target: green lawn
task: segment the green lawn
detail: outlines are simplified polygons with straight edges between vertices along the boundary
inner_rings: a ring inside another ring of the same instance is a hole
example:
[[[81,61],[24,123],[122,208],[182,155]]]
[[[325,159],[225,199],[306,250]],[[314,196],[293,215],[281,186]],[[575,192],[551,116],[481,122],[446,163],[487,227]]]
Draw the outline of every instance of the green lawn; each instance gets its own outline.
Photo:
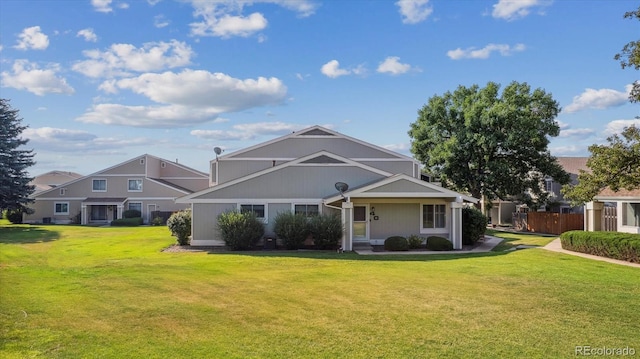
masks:
[[[0,223],[0,358],[296,358],[307,357],[330,358],[457,358],[466,357],[527,358],[574,357],[576,345],[615,348],[632,347],[640,356],[640,270],[537,249],[466,255],[416,256],[361,256],[328,252],[168,253],[161,250],[174,242],[165,227],[97,228],[74,226],[13,226]]]

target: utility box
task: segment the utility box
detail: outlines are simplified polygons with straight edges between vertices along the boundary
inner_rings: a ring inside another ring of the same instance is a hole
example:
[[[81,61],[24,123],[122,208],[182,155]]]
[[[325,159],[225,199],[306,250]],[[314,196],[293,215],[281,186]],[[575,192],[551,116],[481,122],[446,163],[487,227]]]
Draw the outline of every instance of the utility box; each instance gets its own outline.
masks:
[[[263,248],[266,250],[272,250],[276,249],[276,238],[273,236],[265,236],[264,239],[264,243]]]

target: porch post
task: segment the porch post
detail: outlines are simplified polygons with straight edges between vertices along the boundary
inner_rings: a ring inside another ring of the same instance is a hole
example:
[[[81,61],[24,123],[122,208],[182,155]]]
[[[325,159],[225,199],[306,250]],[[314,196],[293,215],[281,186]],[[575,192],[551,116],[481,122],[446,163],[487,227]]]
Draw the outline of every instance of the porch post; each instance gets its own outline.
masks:
[[[342,223],[344,228],[342,242],[342,247],[344,251],[352,251],[352,229],[353,207],[353,202],[342,202]]]
[[[122,219],[123,212],[124,210],[124,206],[123,204],[119,204],[118,206],[117,204],[117,219]]]
[[[462,209],[463,205],[462,198],[458,197],[455,202],[451,202],[450,204],[452,215],[450,237],[453,245],[453,249],[462,249]]]
[[[87,212],[87,206],[83,204],[82,206],[81,204],[81,223],[82,225],[86,225],[88,223]]]
[[[604,205],[605,204],[601,202],[593,201],[585,204],[584,227],[585,231],[598,231],[602,230],[601,218]]]

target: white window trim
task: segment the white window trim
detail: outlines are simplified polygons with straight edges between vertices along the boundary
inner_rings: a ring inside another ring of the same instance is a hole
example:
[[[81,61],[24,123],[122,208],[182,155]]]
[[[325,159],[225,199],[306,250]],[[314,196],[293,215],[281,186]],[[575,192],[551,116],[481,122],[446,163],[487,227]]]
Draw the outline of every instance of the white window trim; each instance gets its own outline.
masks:
[[[93,178],[91,182],[91,188],[92,192],[107,192],[108,187],[108,183],[106,178]],[[105,190],[95,190],[94,187],[94,182],[97,181],[104,181],[105,183]]]
[[[141,202],[131,201],[127,203],[127,210],[128,210],[132,209],[130,208],[131,204],[140,204],[140,211],[142,216],[143,210],[143,203]]]
[[[66,188],[60,188],[59,191],[59,195],[62,196],[66,195]]]
[[[246,205],[256,206],[260,205],[264,206],[264,217],[257,217],[257,219],[261,220],[263,223],[268,224],[268,217],[269,219],[268,212],[268,205],[267,203],[253,202],[240,202],[242,203],[237,203],[237,210],[241,212],[241,206]]]
[[[69,202],[54,202],[54,215],[69,215],[70,211],[69,210]],[[58,204],[65,204],[67,209],[67,211],[65,212],[57,212],[56,209],[58,208],[56,208]]]
[[[438,201],[435,202],[420,203],[419,219],[420,231],[421,234],[441,234],[448,233],[449,229],[450,213],[448,213],[450,209],[446,202]],[[445,227],[431,228],[424,228],[423,225],[424,206],[426,205],[444,205],[445,223]]]
[[[626,221],[628,216],[628,209],[626,208],[630,208],[632,203],[633,204],[638,204],[638,202],[633,202],[630,201],[626,202],[621,202],[622,206],[622,210],[620,212],[621,220],[620,224],[624,227],[636,228],[640,228],[640,225],[630,224]]]
[[[311,205],[318,206],[318,214],[322,214],[322,204],[317,202],[313,203],[305,202],[296,202],[291,204],[291,212],[294,213],[295,213],[295,206],[298,205],[303,205],[307,206]]]
[[[143,184],[144,182],[142,178],[129,178],[127,181],[127,191],[130,192],[143,192]],[[139,190],[132,190],[129,185],[130,183],[130,181],[140,181],[141,185],[141,189]]]

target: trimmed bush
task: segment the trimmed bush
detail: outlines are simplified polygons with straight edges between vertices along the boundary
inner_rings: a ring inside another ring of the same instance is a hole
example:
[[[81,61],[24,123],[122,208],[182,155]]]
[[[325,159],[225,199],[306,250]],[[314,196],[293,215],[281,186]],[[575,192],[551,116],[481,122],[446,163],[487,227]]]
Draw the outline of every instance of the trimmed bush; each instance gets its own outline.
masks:
[[[640,234],[635,234],[612,232],[596,232],[574,231],[569,231],[561,234],[560,237],[563,249],[626,261],[634,263],[640,263]]]
[[[274,231],[278,238],[282,239],[284,244],[287,249],[297,249],[301,247],[309,235],[309,229],[308,220],[306,216],[302,214],[296,214],[292,212],[279,212],[274,219]]]
[[[409,249],[409,245],[407,240],[405,237],[399,236],[393,236],[389,237],[385,240],[384,245],[385,250],[392,251],[406,251]]]
[[[143,220],[140,216],[135,218],[126,218],[118,219],[111,221],[110,225],[113,226],[138,226],[143,224]]]
[[[320,215],[313,216],[309,222],[310,231],[313,237],[315,248],[320,249],[335,249],[339,247],[339,244],[343,234],[343,230],[341,218],[337,215],[328,215],[322,214]]]
[[[133,218],[142,217],[141,211],[132,209],[128,209],[130,210],[125,210],[122,215],[123,218]]]
[[[428,250],[437,251],[448,251],[453,250],[453,246],[452,242],[445,238],[436,236],[431,236],[427,238],[427,243],[426,245]]]
[[[410,249],[418,249],[423,247],[423,243],[425,240],[424,238],[417,235],[411,235],[407,238],[408,244]]]
[[[167,226],[171,232],[173,236],[177,237],[177,241],[179,245],[189,245],[190,241],[191,229],[191,220],[192,218],[191,209],[184,209],[186,210],[179,211],[172,214],[167,221]]]
[[[158,217],[154,217],[151,222],[150,225],[155,226],[161,226],[165,224],[165,220],[161,217],[157,216]]]
[[[222,213],[217,217],[218,222],[217,224],[218,230],[226,244],[233,250],[245,250],[252,249],[264,234],[264,224],[257,218],[253,212],[242,212],[235,210]]]
[[[474,207],[464,207],[462,210],[462,244],[467,245],[473,245],[484,236],[488,222],[487,217]]]

